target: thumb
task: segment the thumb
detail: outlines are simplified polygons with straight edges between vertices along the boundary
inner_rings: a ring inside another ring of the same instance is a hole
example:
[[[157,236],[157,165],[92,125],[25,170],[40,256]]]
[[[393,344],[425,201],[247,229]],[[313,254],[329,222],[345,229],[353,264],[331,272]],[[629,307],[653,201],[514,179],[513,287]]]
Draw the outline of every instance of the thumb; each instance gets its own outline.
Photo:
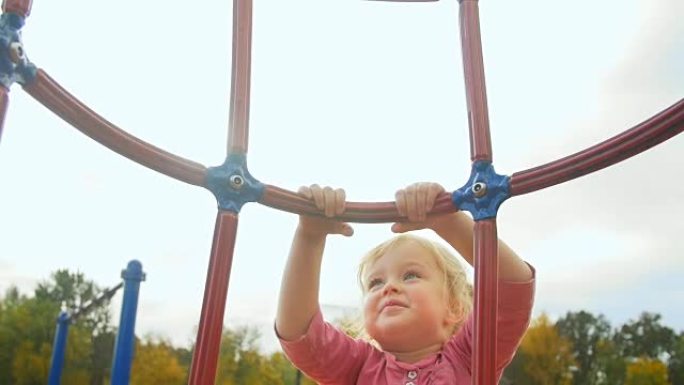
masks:
[[[352,227],[349,224],[345,223],[340,223],[336,225],[335,231],[338,235],[339,234],[349,237],[353,235],[354,231]]]
[[[403,233],[417,229],[419,228],[416,224],[408,222],[396,222],[398,223],[394,223],[391,227],[391,231],[395,233]]]

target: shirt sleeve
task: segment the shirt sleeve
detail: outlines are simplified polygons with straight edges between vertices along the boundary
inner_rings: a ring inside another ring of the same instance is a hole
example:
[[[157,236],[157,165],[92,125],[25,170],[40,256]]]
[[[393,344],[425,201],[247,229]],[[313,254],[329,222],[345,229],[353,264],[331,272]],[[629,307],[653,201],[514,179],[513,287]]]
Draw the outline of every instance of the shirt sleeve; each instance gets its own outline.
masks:
[[[355,385],[363,364],[373,348],[369,343],[353,339],[334,326],[324,321],[320,309],[319,309],[313,318],[305,334],[297,339],[290,341],[285,340],[278,336],[283,351],[293,364],[308,376],[317,382],[332,385]]]
[[[497,378],[500,378],[504,368],[510,363],[530,322],[532,308],[534,299],[535,283],[535,270],[531,266],[534,278],[526,282],[516,282],[500,281],[498,287],[499,297],[497,315],[497,345],[496,360]],[[472,312],[464,325],[445,346],[444,352],[458,363],[472,373],[473,339],[474,316]]]

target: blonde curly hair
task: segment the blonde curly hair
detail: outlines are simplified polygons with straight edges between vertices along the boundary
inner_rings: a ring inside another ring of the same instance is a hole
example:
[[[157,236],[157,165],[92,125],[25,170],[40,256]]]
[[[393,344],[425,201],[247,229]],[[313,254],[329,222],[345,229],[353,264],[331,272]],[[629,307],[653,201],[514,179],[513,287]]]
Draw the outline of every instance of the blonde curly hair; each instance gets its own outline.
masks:
[[[373,248],[361,259],[358,270],[358,282],[364,295],[368,292],[364,280],[365,273],[371,266],[390,250],[408,243],[415,243],[425,250],[433,257],[436,264],[443,274],[443,280],[450,310],[461,320],[454,327],[453,333],[459,330],[472,310],[473,304],[473,286],[468,282],[466,273],[462,265],[448,249],[436,242],[411,234],[402,234],[388,240]],[[363,328],[363,322],[359,323],[361,337],[369,339]]]

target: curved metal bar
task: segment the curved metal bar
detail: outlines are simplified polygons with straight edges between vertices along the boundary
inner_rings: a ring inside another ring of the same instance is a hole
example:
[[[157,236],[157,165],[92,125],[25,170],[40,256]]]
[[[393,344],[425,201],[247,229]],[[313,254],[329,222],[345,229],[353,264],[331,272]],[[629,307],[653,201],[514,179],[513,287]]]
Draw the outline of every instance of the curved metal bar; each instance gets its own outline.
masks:
[[[8,96],[9,91],[6,87],[0,86],[0,141],[1,143],[4,124],[5,119],[8,108],[9,102],[9,94]]]
[[[233,7],[233,35],[232,62],[230,118],[228,140],[228,152],[243,154],[247,152],[248,146],[249,121],[251,65],[252,19],[252,0],[234,0]]]
[[[25,18],[29,16],[31,11],[32,5],[32,0],[4,0],[2,4],[2,8],[3,12],[8,13],[14,13],[19,15]]]
[[[480,30],[478,0],[460,0],[460,24],[463,64],[465,79],[470,137],[471,158],[473,162],[482,160],[492,162],[492,149],[490,133],[485,80],[482,48]]]
[[[233,213],[220,211],[217,215],[214,236],[206,282],[201,317],[188,381],[188,385],[205,385],[214,384],[216,375],[226,301],[235,244],[238,221],[238,215]]]
[[[24,86],[25,91],[42,104],[79,130],[88,136],[112,150],[142,165],[174,178],[193,185],[204,186],[206,171],[204,166],[165,151],[127,133],[94,112],[65,90],[42,70],[38,70],[35,81]]]
[[[347,202],[345,211],[343,215],[337,217],[340,221],[362,223],[378,223],[393,222],[405,220],[405,217],[400,217],[393,202]],[[313,202],[293,192],[271,185],[265,185],[265,189],[259,203],[280,210],[298,214],[316,215],[323,216],[322,211],[318,210]],[[438,197],[430,214],[439,214],[459,211],[452,202],[450,193],[444,193]]]
[[[475,254],[474,258],[475,278],[474,306],[473,355],[472,360],[474,385],[496,385],[497,381],[496,374],[497,323],[498,293],[498,244],[496,218],[486,220],[476,221],[474,231],[474,242]]]
[[[644,151],[684,131],[684,98],[662,112],[632,128],[603,142],[582,151],[538,167],[513,174],[511,178],[511,196],[524,194],[561,183],[607,167]]]

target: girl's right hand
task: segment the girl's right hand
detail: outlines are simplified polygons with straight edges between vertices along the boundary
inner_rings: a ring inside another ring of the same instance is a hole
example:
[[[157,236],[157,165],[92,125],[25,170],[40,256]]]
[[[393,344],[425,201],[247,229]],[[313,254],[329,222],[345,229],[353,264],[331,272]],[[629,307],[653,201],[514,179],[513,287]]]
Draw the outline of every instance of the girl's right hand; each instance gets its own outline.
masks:
[[[299,194],[308,199],[313,200],[317,208],[324,212],[325,217],[304,215],[300,215],[298,231],[304,235],[317,236],[324,236],[328,234],[340,234],[345,236],[349,236],[353,235],[353,230],[350,225],[334,219],[335,216],[343,213],[345,208],[345,202],[346,194],[343,189],[333,189],[329,186],[324,187],[314,184],[308,187],[302,186],[298,191]]]

